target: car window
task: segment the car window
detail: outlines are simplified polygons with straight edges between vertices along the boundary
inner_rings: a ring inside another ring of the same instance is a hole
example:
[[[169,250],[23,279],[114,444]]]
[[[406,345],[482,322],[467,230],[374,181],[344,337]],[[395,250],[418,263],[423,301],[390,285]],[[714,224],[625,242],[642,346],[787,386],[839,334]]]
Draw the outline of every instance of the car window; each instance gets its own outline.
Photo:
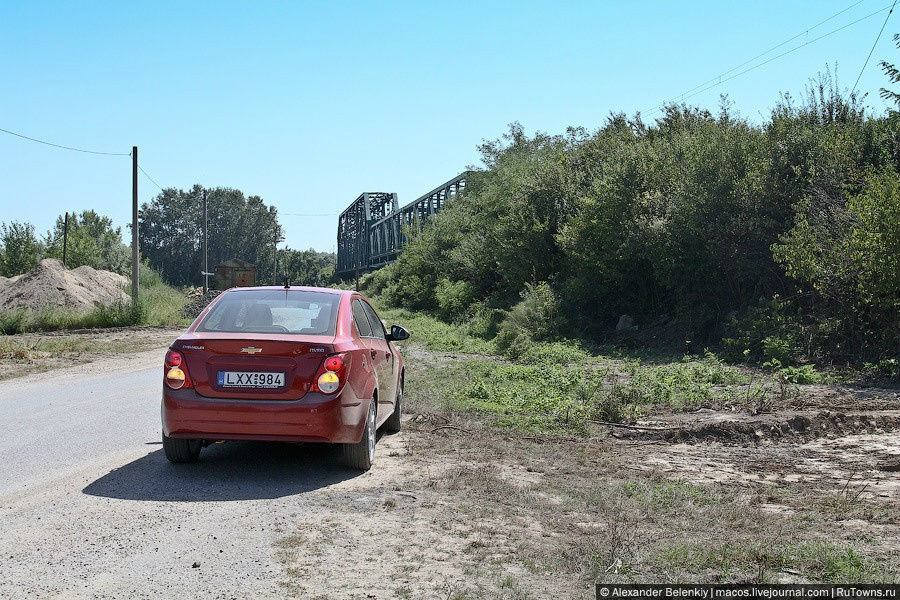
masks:
[[[370,324],[373,331],[373,337],[386,338],[386,333],[383,324],[371,306],[365,302],[361,302],[369,319]]]
[[[340,296],[336,294],[295,290],[237,290],[225,293],[197,327],[197,331],[215,332],[270,333],[287,333],[311,335],[335,335],[337,308]]]
[[[366,315],[365,310],[360,300],[357,299],[352,302],[352,311],[353,317],[360,335],[363,337],[372,337],[373,333]]]

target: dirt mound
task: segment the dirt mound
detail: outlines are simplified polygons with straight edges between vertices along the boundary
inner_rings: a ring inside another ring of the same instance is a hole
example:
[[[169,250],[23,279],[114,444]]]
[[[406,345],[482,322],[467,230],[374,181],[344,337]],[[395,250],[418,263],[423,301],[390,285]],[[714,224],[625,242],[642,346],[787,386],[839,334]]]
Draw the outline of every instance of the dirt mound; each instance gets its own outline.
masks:
[[[680,430],[668,433],[666,437],[669,441],[680,443],[692,443],[713,441],[743,444],[785,438],[793,440],[800,438],[813,438],[836,434],[841,435],[890,431],[900,426],[900,416],[893,411],[886,411],[882,414],[848,414],[823,411],[816,414],[796,415],[783,420],[731,421],[704,424],[693,428]]]
[[[122,288],[130,281],[125,277],[108,271],[97,270],[87,266],[82,266],[72,270],[65,269],[59,261],[54,259],[44,259],[32,270],[16,278],[0,283],[0,310],[16,309],[37,310],[44,308],[65,308],[77,310],[88,310],[101,305],[110,305],[119,302],[129,302],[129,297]]]
[[[18,275],[10,278],[0,276],[0,292],[6,287],[16,282],[22,275]]]
[[[841,436],[866,433],[884,433],[900,429],[900,410],[884,410],[861,413],[848,413],[827,411],[772,414],[752,417],[734,415],[723,419],[721,414],[715,414],[673,427],[641,428],[615,432],[616,437],[632,439],[655,439],[673,443],[692,444],[714,442],[730,445],[743,445],[782,441],[793,442],[831,436]]]

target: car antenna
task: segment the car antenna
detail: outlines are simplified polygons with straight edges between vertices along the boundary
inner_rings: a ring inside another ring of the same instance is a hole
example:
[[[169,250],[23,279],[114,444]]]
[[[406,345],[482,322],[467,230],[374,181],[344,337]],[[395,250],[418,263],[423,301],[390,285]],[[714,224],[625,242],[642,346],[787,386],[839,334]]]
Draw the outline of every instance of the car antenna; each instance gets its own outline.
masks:
[[[284,280],[284,288],[285,290],[290,289],[290,285],[289,280],[290,279],[286,278]]]

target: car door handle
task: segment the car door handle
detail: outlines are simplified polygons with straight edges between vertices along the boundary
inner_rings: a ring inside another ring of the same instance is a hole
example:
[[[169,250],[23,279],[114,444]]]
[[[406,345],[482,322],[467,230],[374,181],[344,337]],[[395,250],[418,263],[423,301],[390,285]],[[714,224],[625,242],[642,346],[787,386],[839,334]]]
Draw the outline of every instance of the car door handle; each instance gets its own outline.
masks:
[[[371,357],[374,361],[375,360],[377,356],[377,352],[375,350],[371,350]]]

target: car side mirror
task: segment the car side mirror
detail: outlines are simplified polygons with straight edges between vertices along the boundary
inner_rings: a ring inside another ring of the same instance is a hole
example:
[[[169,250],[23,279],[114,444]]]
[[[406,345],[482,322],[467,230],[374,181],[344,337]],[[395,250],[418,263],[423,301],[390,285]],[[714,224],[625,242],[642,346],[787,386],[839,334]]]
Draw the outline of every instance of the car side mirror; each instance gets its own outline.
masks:
[[[408,331],[404,328],[398,325],[392,325],[390,331],[385,338],[389,341],[399,341],[408,339],[410,335]]]

